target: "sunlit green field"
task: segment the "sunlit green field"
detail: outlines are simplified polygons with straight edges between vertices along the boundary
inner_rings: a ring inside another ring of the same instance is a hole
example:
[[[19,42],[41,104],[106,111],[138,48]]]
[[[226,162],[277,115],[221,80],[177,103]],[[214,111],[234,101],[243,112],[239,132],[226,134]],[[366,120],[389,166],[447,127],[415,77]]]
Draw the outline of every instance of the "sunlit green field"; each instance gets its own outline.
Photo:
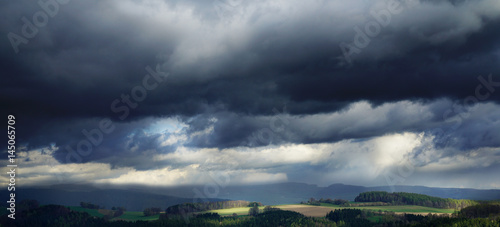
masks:
[[[235,213],[240,216],[244,215],[248,215],[248,214],[250,207],[241,207],[237,208],[231,208],[227,209],[211,210],[203,213],[217,213],[222,216],[230,216],[234,214],[232,213]],[[262,206],[259,207],[261,213],[264,207]]]
[[[321,206],[311,206],[310,205],[311,209],[322,207],[334,209],[366,209],[376,211],[384,211],[427,214],[428,213],[453,213],[455,209],[444,209],[427,207],[411,205],[391,206],[371,206],[349,207],[340,207],[339,205],[335,205],[326,203],[322,203]],[[160,215],[148,216],[144,216],[143,212],[127,211],[122,215],[111,220],[142,221],[147,221],[158,220]],[[241,207],[237,208],[233,208],[206,211],[202,213],[217,213],[222,216],[231,216],[235,213],[239,216],[244,216],[248,215],[250,207]],[[72,210],[80,212],[86,212],[93,216],[98,217],[103,217],[104,215],[97,210],[78,207],[77,206],[68,207]],[[260,206],[261,213],[264,207],[265,206]],[[302,206],[308,206],[307,204]],[[275,206],[279,208],[281,206]]]
[[[294,204],[298,207],[294,207],[289,205],[280,205],[274,207],[280,208],[286,210],[291,210],[297,212],[302,213],[307,216],[316,216],[320,213],[325,214],[330,210],[341,209],[366,209],[374,211],[388,211],[402,213],[419,213],[423,214],[434,213],[453,213],[455,209],[444,209],[427,207],[412,205],[388,206],[371,206],[349,207],[341,207],[337,205],[327,204],[323,204],[320,206],[304,205]],[[249,215],[248,214],[249,207],[242,207],[240,208],[235,208],[215,210],[206,211],[205,213],[217,213],[222,216],[231,216],[234,212],[239,216]],[[260,207],[262,212],[263,207]]]
[[[328,203],[321,203],[321,206],[332,207],[342,208],[341,207],[340,205],[336,205]]]

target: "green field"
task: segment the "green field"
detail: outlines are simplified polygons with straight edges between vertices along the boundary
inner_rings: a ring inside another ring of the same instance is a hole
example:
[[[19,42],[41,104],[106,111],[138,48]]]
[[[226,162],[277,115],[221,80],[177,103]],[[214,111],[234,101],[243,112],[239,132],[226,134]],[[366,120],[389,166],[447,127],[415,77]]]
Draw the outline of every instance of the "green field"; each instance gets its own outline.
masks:
[[[452,209],[446,209],[427,207],[412,205],[387,206],[371,206],[349,207],[343,207],[336,205],[326,203],[322,203],[321,206],[310,206],[312,210],[315,207],[323,207],[335,209],[366,209],[374,211],[387,211],[405,213],[420,213],[424,214],[433,213],[452,213],[456,210]],[[235,213],[240,216],[248,215],[249,207],[242,207],[238,208],[223,209],[215,210],[210,210],[203,213],[217,213],[222,216],[231,216]],[[377,219],[381,217],[373,217],[373,219]],[[261,205],[260,210],[262,211],[263,207]],[[275,206],[279,208],[281,206]],[[294,205],[299,205],[298,203]]]
[[[342,206],[328,203],[321,203],[320,202],[321,206],[330,207],[335,207],[342,208],[340,207]]]
[[[326,203],[322,203],[320,207],[325,207],[336,209],[366,209],[376,211],[384,211],[427,214],[428,213],[452,213],[456,210],[452,209],[444,209],[411,205],[389,206],[372,206],[350,207],[343,207],[336,205]],[[148,216],[149,217],[144,216],[143,212],[127,211],[122,215],[111,220],[142,221],[147,221],[158,220],[160,215]],[[239,216],[244,216],[248,215],[250,207],[240,207],[238,208],[234,208],[214,210],[207,211],[202,213],[217,213],[222,216],[231,216],[235,213]],[[103,217],[104,215],[98,212],[98,210],[83,208],[75,206],[68,207],[72,210],[80,212],[86,212],[93,216],[98,217]],[[265,206],[260,206],[261,213],[264,207]],[[320,206],[310,206],[313,207],[311,208]]]
[[[248,214],[250,207],[240,207],[236,208],[222,209],[216,210],[212,210],[204,212],[202,213],[217,213],[222,216],[230,216],[234,214],[232,213],[235,213],[239,216],[248,215]],[[260,205],[259,209],[262,213],[264,207]]]

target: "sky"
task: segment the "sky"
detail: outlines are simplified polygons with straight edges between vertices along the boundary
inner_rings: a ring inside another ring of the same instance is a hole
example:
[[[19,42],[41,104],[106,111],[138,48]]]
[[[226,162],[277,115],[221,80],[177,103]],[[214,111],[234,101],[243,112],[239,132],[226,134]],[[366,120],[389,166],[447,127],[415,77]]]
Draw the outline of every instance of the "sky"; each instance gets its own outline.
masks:
[[[225,179],[225,184],[238,185],[298,182],[327,186],[336,183],[370,186],[407,185],[492,189],[500,189],[500,32],[500,0],[354,0],[350,1],[330,0],[213,0],[148,0],[46,0],[36,1],[20,0],[0,2],[0,29],[3,37],[0,41],[0,68],[2,72],[0,87],[1,116],[15,115],[18,174],[16,180],[20,186],[46,186],[64,184],[125,185],[134,184],[152,186],[209,185]],[[0,171],[7,171],[7,151],[4,146],[0,160]],[[3,173],[0,184],[6,185],[9,179]]]

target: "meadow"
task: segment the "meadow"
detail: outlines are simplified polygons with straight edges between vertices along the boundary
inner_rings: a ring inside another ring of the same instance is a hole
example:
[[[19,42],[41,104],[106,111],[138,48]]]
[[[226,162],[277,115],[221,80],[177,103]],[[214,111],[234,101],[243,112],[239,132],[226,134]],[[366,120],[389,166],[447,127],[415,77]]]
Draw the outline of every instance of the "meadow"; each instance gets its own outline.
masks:
[[[370,206],[348,207],[341,207],[338,205],[334,205],[326,203],[322,203],[321,206],[308,205],[304,204],[296,204],[282,205],[272,206],[284,210],[294,211],[310,217],[323,217],[329,212],[333,210],[340,209],[366,209],[371,210],[376,212],[379,211],[386,212],[386,211],[398,213],[406,213],[419,214],[426,215],[430,213],[435,214],[450,214],[455,211],[452,209],[447,209],[435,208],[412,205],[384,206]],[[210,210],[203,213],[217,213],[222,216],[231,216],[234,212],[239,216],[248,215],[249,207],[242,207],[238,208],[223,209],[215,210]],[[262,212],[263,207],[259,207]]]
[[[217,213],[222,216],[231,216],[235,213],[239,216],[243,216],[248,215],[250,207],[236,207],[238,208],[221,209],[215,210],[211,210],[201,213]],[[264,206],[259,206],[260,213],[261,211],[262,213]]]
[[[330,211],[338,209],[365,209],[375,211],[402,213],[408,213],[426,215],[430,213],[435,214],[450,214],[454,212],[454,209],[446,209],[427,207],[412,205],[376,206],[343,207],[336,205],[325,203],[321,203],[321,206],[317,206],[304,204],[292,204],[272,206],[283,210],[294,211],[310,217],[323,217]],[[110,220],[141,221],[151,221],[159,219],[160,214],[149,216],[144,216],[143,212],[137,211],[126,211],[123,215],[116,217]],[[235,208],[211,210],[200,213],[216,213],[222,216],[233,216],[234,213],[238,216],[247,216],[250,208],[248,207],[238,207]],[[99,210],[83,208],[75,206],[71,206],[70,209],[75,211],[86,212],[95,217],[103,217],[106,210]],[[263,205],[258,208],[262,212],[264,207]]]

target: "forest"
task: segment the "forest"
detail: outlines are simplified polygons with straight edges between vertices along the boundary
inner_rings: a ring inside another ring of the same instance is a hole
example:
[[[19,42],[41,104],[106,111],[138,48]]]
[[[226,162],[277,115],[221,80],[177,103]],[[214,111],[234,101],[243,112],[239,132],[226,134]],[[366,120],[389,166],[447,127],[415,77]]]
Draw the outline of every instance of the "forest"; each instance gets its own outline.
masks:
[[[500,227],[500,213],[495,209],[491,208],[499,205],[483,204],[485,205],[476,205],[468,207],[468,214],[460,212],[451,216],[427,215],[427,216],[411,214],[407,214],[399,215],[391,212],[387,212],[382,215],[380,213],[367,210],[353,209],[345,209],[332,211],[325,216],[328,219],[336,224],[332,226],[348,226],[352,227],[379,226],[395,226],[422,227],[427,226],[466,227],[473,226],[496,227]],[[377,221],[373,222],[367,221],[377,216]],[[470,215],[472,213],[475,215]]]
[[[446,198],[442,198],[425,195],[416,193],[398,192],[391,193],[383,191],[372,191],[370,192],[365,192],[361,193],[355,198],[355,202],[383,202],[388,203],[392,205],[416,205],[429,207],[442,208],[458,209],[462,209],[469,206],[478,204],[478,202],[471,200],[461,200]]]
[[[267,206],[263,209],[255,209],[263,206],[260,202],[237,201],[226,201],[199,203],[188,203],[171,206],[165,210],[169,213],[161,214],[159,219],[146,221],[146,220],[127,221],[120,219],[111,219],[103,217],[97,217],[86,212],[75,211],[66,206],[56,205],[41,205],[35,200],[20,201],[20,209],[16,216],[16,220],[11,220],[5,213],[0,216],[0,226],[10,227],[37,226],[105,226],[114,227],[122,226],[129,227],[156,226],[160,227],[167,226],[307,226],[330,226],[334,227],[343,226],[347,227],[366,226],[402,226],[406,227],[435,226],[451,226],[455,227],[472,226],[500,227],[500,202],[477,202],[451,214],[425,214],[397,213],[390,211],[385,211],[345,207],[334,209],[320,217],[309,217],[297,212]],[[396,201],[401,204],[405,201],[421,202],[426,199],[436,202],[442,202],[432,197],[410,194],[394,193],[406,199],[399,199],[388,202]],[[236,207],[248,209],[248,215],[229,215],[223,216],[213,211],[220,209],[227,209]],[[360,194],[358,200],[379,200],[398,197],[390,197],[391,193],[386,194],[375,192]],[[344,204],[342,200],[327,200],[331,203]],[[157,214],[161,209],[155,208],[146,211]],[[93,204],[81,203],[81,206],[97,208]],[[311,198],[312,203],[318,201]],[[323,203],[328,201],[320,199]]]
[[[4,215],[0,216],[0,225],[5,227],[42,226],[56,227],[61,226],[88,226],[131,227],[154,226],[160,227],[177,226],[291,226],[330,226],[334,227],[343,226],[347,227],[366,226],[444,226],[473,226],[500,227],[500,204],[479,204],[467,208],[451,216],[402,214],[404,215],[387,212],[382,213],[373,211],[348,208],[349,209],[338,209],[327,214],[322,218],[307,217],[299,213],[275,209],[269,209],[254,216],[230,217],[223,217],[215,213],[204,213],[195,215],[188,219],[171,217],[153,221],[140,221],[130,222],[118,220],[114,221],[109,221],[102,218],[97,218],[83,212],[76,212],[59,205],[47,205],[21,211],[14,222]]]

